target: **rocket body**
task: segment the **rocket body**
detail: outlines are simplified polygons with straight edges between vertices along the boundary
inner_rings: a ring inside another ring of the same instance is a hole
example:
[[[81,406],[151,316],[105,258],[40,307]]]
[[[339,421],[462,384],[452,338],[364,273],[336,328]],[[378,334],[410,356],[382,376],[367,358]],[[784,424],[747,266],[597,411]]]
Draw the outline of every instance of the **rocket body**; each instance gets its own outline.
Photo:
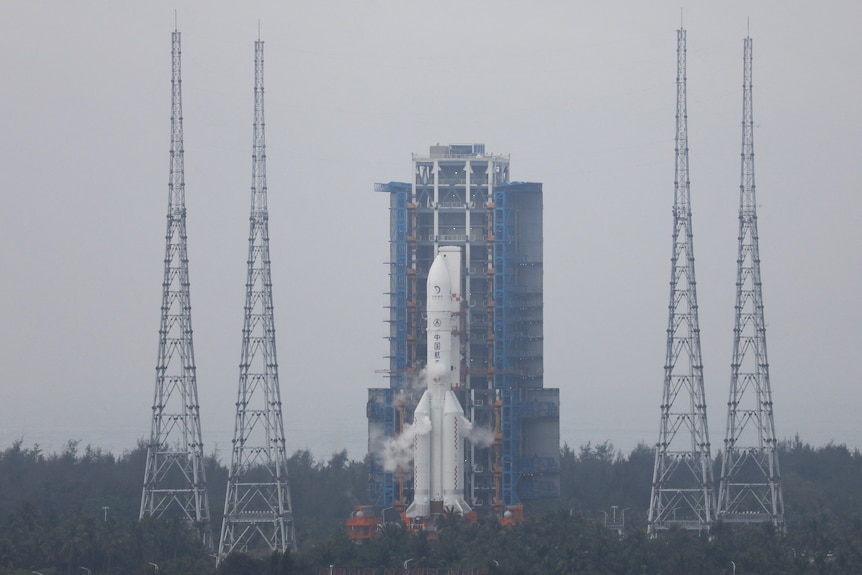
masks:
[[[460,275],[461,253],[458,247],[441,247],[429,271],[427,287],[427,347],[426,388],[414,412],[414,500],[406,512],[408,517],[426,517],[450,507],[463,515],[472,511],[464,499],[464,411],[452,389],[452,383],[458,381],[460,364],[460,338],[458,334],[458,314],[460,310]]]

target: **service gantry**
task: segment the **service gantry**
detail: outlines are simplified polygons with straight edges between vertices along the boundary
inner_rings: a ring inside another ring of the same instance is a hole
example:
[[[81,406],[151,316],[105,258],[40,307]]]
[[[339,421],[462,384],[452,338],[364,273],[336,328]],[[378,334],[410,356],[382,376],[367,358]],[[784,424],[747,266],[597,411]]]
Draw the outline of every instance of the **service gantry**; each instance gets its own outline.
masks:
[[[766,325],[764,319],[755,190],[752,83],[752,41],[750,37],[744,40],[744,75],[740,198],[735,317],[728,412],[717,508],[718,518],[727,523],[748,523],[771,522],[779,532],[785,532],[784,509],[773,414],[773,405],[766,345]]]
[[[147,446],[147,456],[140,512],[140,518],[176,515],[185,519],[198,530],[204,544],[209,550],[213,548],[199,409],[193,346],[187,248],[181,86],[181,39],[178,30],[172,33],[172,95],[170,169],[164,280],[151,434]]]
[[[453,387],[474,429],[484,429],[494,442],[470,443],[465,450],[467,470],[465,498],[476,513],[502,515],[510,508],[559,497],[559,389],[543,387],[543,280],[542,183],[509,181],[509,157],[487,153],[483,143],[432,145],[428,154],[413,155],[411,181],[376,184],[375,190],[389,195],[390,222],[389,301],[389,387],[369,389],[367,408],[369,453],[374,456],[410,422],[425,385],[420,373],[426,364],[425,294],[428,271],[440,247],[460,246],[463,259],[460,320],[461,362],[453,376]],[[376,456],[371,458],[370,496],[377,509],[404,509],[413,498],[410,462],[389,470]]]
[[[219,550],[219,559],[234,551],[255,553],[294,550],[296,546],[291,499],[288,480],[287,461],[276,353],[268,224],[264,119],[264,43],[258,39],[255,43],[255,74],[252,173],[249,246],[244,320],[234,437]]]
[[[674,221],[666,359],[661,411],[659,438],[657,442],[647,530],[653,535],[674,525],[688,529],[707,530],[714,519],[713,476],[708,432],[696,290],[689,180],[686,87],[686,31],[680,28],[677,32],[677,56],[676,147],[673,217]]]

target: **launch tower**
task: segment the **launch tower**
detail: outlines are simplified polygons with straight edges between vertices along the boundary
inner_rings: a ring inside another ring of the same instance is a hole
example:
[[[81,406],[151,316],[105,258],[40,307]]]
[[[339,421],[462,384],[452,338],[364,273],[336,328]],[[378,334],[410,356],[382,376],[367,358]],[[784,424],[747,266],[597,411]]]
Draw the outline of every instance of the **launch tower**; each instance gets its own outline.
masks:
[[[197,527],[206,548],[213,549],[202,441],[193,346],[187,248],[181,89],[181,39],[178,30],[172,33],[172,97],[170,167],[164,281],[152,421],[143,486],[140,517],[178,515]]]
[[[503,513],[506,508],[559,496],[559,389],[543,388],[542,184],[510,182],[508,157],[486,153],[484,144],[432,145],[428,155],[413,155],[413,181],[377,184],[375,190],[390,195],[389,387],[368,390],[369,451],[373,456],[412,422],[413,412],[424,390],[420,373],[426,365],[426,282],[433,261],[443,247],[458,246],[463,260],[457,292],[463,296],[457,324],[460,337],[457,372],[450,382],[475,432],[487,436],[466,444],[466,503],[479,514]],[[404,509],[414,498],[410,460],[388,467],[380,459],[372,458],[370,494],[376,507]]]
[[[725,522],[740,523],[771,522],[782,533],[785,529],[783,499],[773,415],[773,407],[766,342],[766,325],[764,320],[755,191],[752,85],[752,39],[747,37],[744,42],[744,72],[738,263],[733,352],[727,422],[717,509],[718,517]]]
[[[244,322],[234,437],[219,550],[219,558],[233,551],[252,552],[268,552],[295,549],[296,545],[286,462],[287,458],[283,425],[276,353],[269,243],[264,125],[263,42],[259,40],[255,42],[255,75],[252,174],[249,249]]]
[[[648,520],[648,531],[652,534],[675,525],[688,529],[708,529],[714,518],[713,476],[710,453],[697,304],[688,165],[687,105],[686,100],[686,30],[680,29],[678,33],[677,59],[676,148],[673,217],[674,221],[667,345],[659,437],[657,444]]]

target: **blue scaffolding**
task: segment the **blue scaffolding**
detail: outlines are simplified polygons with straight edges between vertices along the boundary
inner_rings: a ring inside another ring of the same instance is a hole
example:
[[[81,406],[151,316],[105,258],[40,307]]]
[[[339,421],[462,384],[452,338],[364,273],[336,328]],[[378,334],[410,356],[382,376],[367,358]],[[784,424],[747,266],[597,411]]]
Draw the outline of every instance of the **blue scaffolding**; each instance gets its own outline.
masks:
[[[390,243],[392,259],[390,263],[390,321],[394,324],[389,336],[391,357],[389,389],[382,390],[382,404],[374,413],[378,420],[382,419],[384,437],[389,438],[395,437],[397,420],[395,400],[395,391],[404,388],[406,380],[406,372],[408,365],[408,313],[407,309],[408,289],[408,244],[408,213],[407,208],[411,184],[399,182],[375,185],[375,191],[390,194],[391,201],[390,208]],[[395,473],[382,468],[376,460],[371,459],[371,478],[370,494],[376,505],[383,507],[391,506],[395,503],[396,493]]]
[[[519,505],[522,499],[533,499],[537,495],[531,478],[524,480],[532,467],[522,455],[522,418],[533,418],[532,405],[526,398],[535,374],[528,342],[531,336],[525,326],[533,319],[530,314],[536,305],[527,286],[530,265],[541,261],[541,238],[529,240],[519,228],[530,197],[541,192],[541,183],[513,183],[500,184],[494,192],[493,253],[494,277],[494,315],[493,319],[494,337],[493,351],[494,385],[501,400],[500,423],[501,440],[500,455],[502,505],[507,506]],[[533,254],[528,241],[537,241],[540,250]]]
[[[494,387],[500,392],[501,402],[500,428],[502,439],[500,458],[501,472],[501,493],[503,506],[510,506],[519,504],[517,484],[521,472],[519,462],[518,398],[514,383],[512,355],[513,342],[512,325],[513,313],[511,297],[514,286],[515,246],[514,210],[507,191],[504,185],[494,192],[494,316],[493,320],[494,332],[493,358],[494,374]]]
[[[393,370],[390,381],[390,387],[401,389],[404,385],[405,371],[407,367],[407,271],[408,249],[407,242],[408,222],[407,203],[410,184],[391,182],[385,185],[386,190],[392,194],[393,204],[390,209],[392,221],[390,241],[393,249],[393,260],[391,264],[390,280],[391,294],[391,305],[395,313],[394,324],[395,338],[390,338],[392,354],[394,358]]]

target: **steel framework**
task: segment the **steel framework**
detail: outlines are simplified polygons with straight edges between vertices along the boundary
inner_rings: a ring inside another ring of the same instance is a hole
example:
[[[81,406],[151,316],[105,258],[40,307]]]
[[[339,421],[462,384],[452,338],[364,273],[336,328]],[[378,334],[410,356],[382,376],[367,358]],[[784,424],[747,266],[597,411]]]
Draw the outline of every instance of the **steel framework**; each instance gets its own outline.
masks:
[[[181,39],[178,30],[172,33],[172,100],[170,169],[164,281],[152,424],[148,446],[140,513],[141,518],[147,516],[160,517],[175,513],[195,525],[206,547],[211,550],[213,546],[201,432],[193,345],[188,270],[181,91]]]
[[[686,87],[686,31],[680,28],[677,34],[677,73],[675,191],[673,212],[674,222],[666,364],[662,398],[659,439],[657,444],[647,530],[652,534],[675,525],[688,529],[708,529],[714,517],[713,480],[704,389],[693,246],[689,180]]]
[[[268,552],[295,549],[296,545],[287,469],[287,462],[276,354],[268,226],[264,121],[264,88],[263,83],[264,43],[258,39],[255,44],[255,72],[253,150],[248,269],[242,345],[234,437],[219,550],[219,558],[234,551],[253,552]]]
[[[752,90],[752,39],[747,37],[744,42],[744,69],[741,170],[739,219],[739,244],[733,352],[727,422],[717,509],[718,517],[725,522],[744,523],[770,522],[781,532],[785,531],[783,498],[773,414],[773,406],[768,366],[756,212]]]
[[[413,181],[375,184],[375,190],[389,195],[390,225],[389,294],[389,387],[368,390],[369,453],[380,454],[410,423],[420,396],[414,386],[426,361],[425,279],[439,246],[460,246],[464,255],[463,284],[464,309],[460,319],[462,354],[455,390],[473,427],[491,432],[493,445],[470,443],[465,453],[468,504],[479,514],[504,513],[507,507],[559,497],[559,390],[543,386],[542,183],[509,181],[509,157],[487,153],[483,143],[432,145],[428,154],[413,154]],[[384,459],[373,457],[368,491],[375,506],[401,508],[413,499],[412,478],[408,461],[387,471]]]

